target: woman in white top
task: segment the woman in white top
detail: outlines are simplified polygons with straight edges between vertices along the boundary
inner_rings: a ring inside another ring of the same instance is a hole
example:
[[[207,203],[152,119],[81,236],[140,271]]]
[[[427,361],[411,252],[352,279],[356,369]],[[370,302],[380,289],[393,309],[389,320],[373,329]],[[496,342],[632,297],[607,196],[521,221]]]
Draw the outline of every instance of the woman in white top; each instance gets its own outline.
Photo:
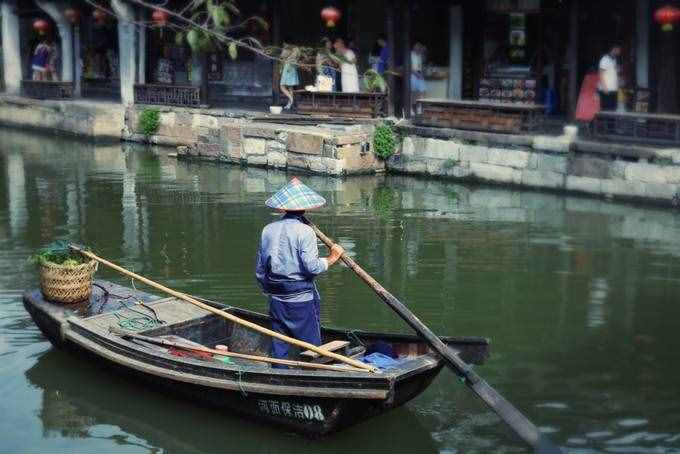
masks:
[[[355,53],[347,47],[345,41],[341,38],[337,38],[334,43],[334,47],[339,58],[335,57],[340,66],[342,91],[346,93],[355,93],[359,92],[359,78],[356,64],[357,60]]]

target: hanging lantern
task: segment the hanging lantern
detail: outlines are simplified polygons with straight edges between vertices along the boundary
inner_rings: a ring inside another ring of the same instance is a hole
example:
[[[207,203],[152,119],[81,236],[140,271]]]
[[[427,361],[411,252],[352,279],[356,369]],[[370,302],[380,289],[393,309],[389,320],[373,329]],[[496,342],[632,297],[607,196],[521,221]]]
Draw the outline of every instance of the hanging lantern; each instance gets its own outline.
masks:
[[[335,26],[342,16],[342,14],[339,9],[329,6],[322,9],[321,13],[321,17],[325,22],[327,27],[330,28],[336,27]]]
[[[80,11],[74,8],[68,8],[64,10],[64,15],[69,22],[73,24],[76,24],[80,22],[80,19],[81,15]]]
[[[152,20],[158,25],[162,27],[164,27],[167,23],[169,19],[169,15],[167,11],[158,9],[156,9],[152,14]]]
[[[670,5],[668,5],[658,9],[654,14],[655,21],[661,25],[663,31],[668,32],[673,30],[673,26],[680,21],[680,9]]]
[[[33,29],[38,32],[39,35],[44,35],[49,31],[50,27],[50,25],[48,21],[44,19],[38,19],[33,22]]]
[[[106,22],[107,18],[107,13],[103,10],[99,8],[98,8],[93,11],[93,17],[95,21],[98,25],[102,25]]]

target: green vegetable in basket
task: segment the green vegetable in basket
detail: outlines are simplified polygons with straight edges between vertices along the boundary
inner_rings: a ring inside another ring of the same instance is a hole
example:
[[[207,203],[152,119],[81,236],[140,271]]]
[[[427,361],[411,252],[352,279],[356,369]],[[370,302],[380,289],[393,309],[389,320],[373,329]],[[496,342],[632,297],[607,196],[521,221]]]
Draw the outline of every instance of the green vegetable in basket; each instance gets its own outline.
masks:
[[[71,250],[69,246],[71,243],[63,240],[59,240],[49,244],[40,249],[33,255],[29,257],[29,261],[34,264],[39,266],[46,263],[50,263],[69,266],[77,266],[83,264],[86,260],[78,253]]]

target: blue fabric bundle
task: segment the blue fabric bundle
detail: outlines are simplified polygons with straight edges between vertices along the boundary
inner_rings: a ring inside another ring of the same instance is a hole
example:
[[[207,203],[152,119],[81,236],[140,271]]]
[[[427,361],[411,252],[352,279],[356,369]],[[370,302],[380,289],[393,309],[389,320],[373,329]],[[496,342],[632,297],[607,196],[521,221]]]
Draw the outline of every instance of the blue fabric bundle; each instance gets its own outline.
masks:
[[[395,368],[399,366],[401,362],[395,359],[381,353],[375,352],[363,357],[361,361],[367,364],[372,365],[380,369],[386,369]]]

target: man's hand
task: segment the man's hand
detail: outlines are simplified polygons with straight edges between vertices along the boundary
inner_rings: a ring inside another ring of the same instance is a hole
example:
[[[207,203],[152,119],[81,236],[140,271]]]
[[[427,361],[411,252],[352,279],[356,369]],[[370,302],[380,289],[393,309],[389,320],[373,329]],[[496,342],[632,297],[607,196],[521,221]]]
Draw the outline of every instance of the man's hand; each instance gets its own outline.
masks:
[[[327,258],[328,263],[329,267],[337,262],[345,252],[344,248],[338,244],[334,244],[331,248],[330,250],[330,254]]]

